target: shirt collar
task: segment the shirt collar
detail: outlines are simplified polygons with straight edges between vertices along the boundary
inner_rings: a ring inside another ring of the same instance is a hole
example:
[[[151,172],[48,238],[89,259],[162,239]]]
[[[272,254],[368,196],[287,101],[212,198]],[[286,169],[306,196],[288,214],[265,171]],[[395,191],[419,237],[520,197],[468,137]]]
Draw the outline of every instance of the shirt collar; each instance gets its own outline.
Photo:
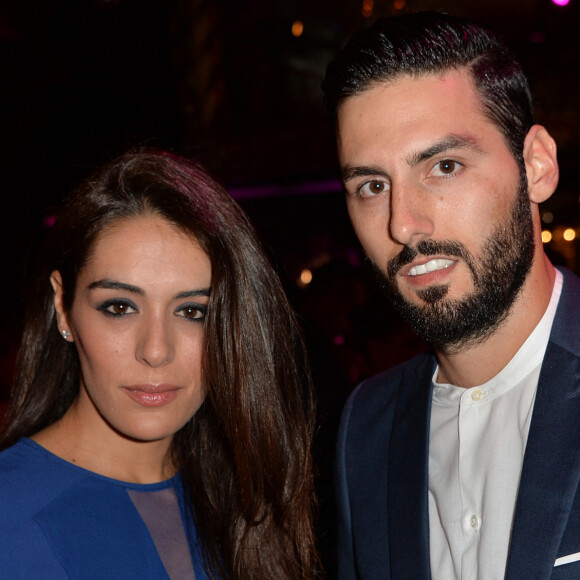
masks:
[[[462,397],[468,392],[472,393],[479,389],[487,401],[493,400],[516,385],[521,383],[542,361],[549,340],[551,329],[562,290],[563,277],[560,271],[555,270],[556,274],[550,301],[542,318],[512,359],[500,372],[484,384],[467,389],[447,383],[438,383],[436,379],[439,369],[437,364],[432,380],[434,385],[434,392],[433,399],[443,405],[458,405]]]

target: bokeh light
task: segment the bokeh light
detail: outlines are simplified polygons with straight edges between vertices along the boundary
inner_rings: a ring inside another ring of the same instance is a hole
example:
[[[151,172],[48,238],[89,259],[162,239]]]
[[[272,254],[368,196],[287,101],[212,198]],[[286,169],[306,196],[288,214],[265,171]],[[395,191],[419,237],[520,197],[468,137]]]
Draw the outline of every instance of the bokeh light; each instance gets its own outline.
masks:
[[[564,240],[568,241],[572,241],[576,238],[576,233],[574,229],[572,228],[568,228],[564,230],[563,235]]]
[[[362,13],[363,17],[368,18],[372,16],[373,15],[374,7],[374,0],[363,0]]]
[[[552,233],[548,230],[543,230],[541,234],[541,238],[543,243],[545,244],[549,243],[552,239]]]
[[[300,274],[299,280],[299,284],[304,287],[311,283],[313,276],[312,271],[308,269],[303,269]]]
[[[552,223],[554,218],[553,213],[549,211],[545,211],[542,215],[542,221],[547,224],[548,224]]]
[[[303,33],[304,29],[304,25],[302,21],[298,20],[296,20],[292,25],[292,35],[295,37],[300,37]]]

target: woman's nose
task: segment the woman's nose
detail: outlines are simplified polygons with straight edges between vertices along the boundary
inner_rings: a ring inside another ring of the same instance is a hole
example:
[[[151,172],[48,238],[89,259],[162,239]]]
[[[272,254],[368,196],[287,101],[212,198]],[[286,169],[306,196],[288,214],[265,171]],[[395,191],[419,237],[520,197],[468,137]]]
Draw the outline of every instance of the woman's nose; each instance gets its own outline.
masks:
[[[166,364],[172,360],[174,355],[174,349],[171,331],[167,322],[162,316],[152,316],[150,317],[145,317],[139,335],[136,350],[136,358],[141,361],[152,367],[157,367]]]

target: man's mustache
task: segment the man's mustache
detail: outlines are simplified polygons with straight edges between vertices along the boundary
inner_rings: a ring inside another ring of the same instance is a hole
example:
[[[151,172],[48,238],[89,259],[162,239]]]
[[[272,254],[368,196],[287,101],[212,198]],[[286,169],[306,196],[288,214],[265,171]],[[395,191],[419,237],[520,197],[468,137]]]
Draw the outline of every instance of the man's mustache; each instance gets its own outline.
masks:
[[[389,277],[392,278],[398,273],[401,268],[410,263],[419,255],[427,257],[432,256],[447,256],[458,257],[465,261],[473,272],[472,265],[473,261],[470,253],[464,245],[459,242],[453,241],[444,241],[422,240],[414,247],[405,245],[399,254],[392,258],[387,265],[387,272]]]

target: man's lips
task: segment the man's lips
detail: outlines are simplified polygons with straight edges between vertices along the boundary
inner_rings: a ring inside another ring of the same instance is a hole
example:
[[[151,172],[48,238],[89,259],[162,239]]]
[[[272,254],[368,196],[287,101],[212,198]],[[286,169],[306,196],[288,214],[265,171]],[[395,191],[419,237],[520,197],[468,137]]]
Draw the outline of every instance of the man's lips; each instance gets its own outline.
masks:
[[[435,257],[430,256],[426,257],[424,255],[413,260],[398,270],[397,277],[406,285],[415,290],[426,288],[433,285],[449,284],[449,277],[457,265],[459,261],[446,257],[439,256]]]
[[[411,264],[405,275],[413,277],[438,271],[443,270],[451,266],[456,262],[454,260],[443,258],[434,258],[425,262],[413,265]]]
[[[162,406],[175,399],[180,389],[181,388],[174,385],[162,384],[157,385],[147,384],[140,384],[123,387],[131,399],[143,406],[149,407]]]

